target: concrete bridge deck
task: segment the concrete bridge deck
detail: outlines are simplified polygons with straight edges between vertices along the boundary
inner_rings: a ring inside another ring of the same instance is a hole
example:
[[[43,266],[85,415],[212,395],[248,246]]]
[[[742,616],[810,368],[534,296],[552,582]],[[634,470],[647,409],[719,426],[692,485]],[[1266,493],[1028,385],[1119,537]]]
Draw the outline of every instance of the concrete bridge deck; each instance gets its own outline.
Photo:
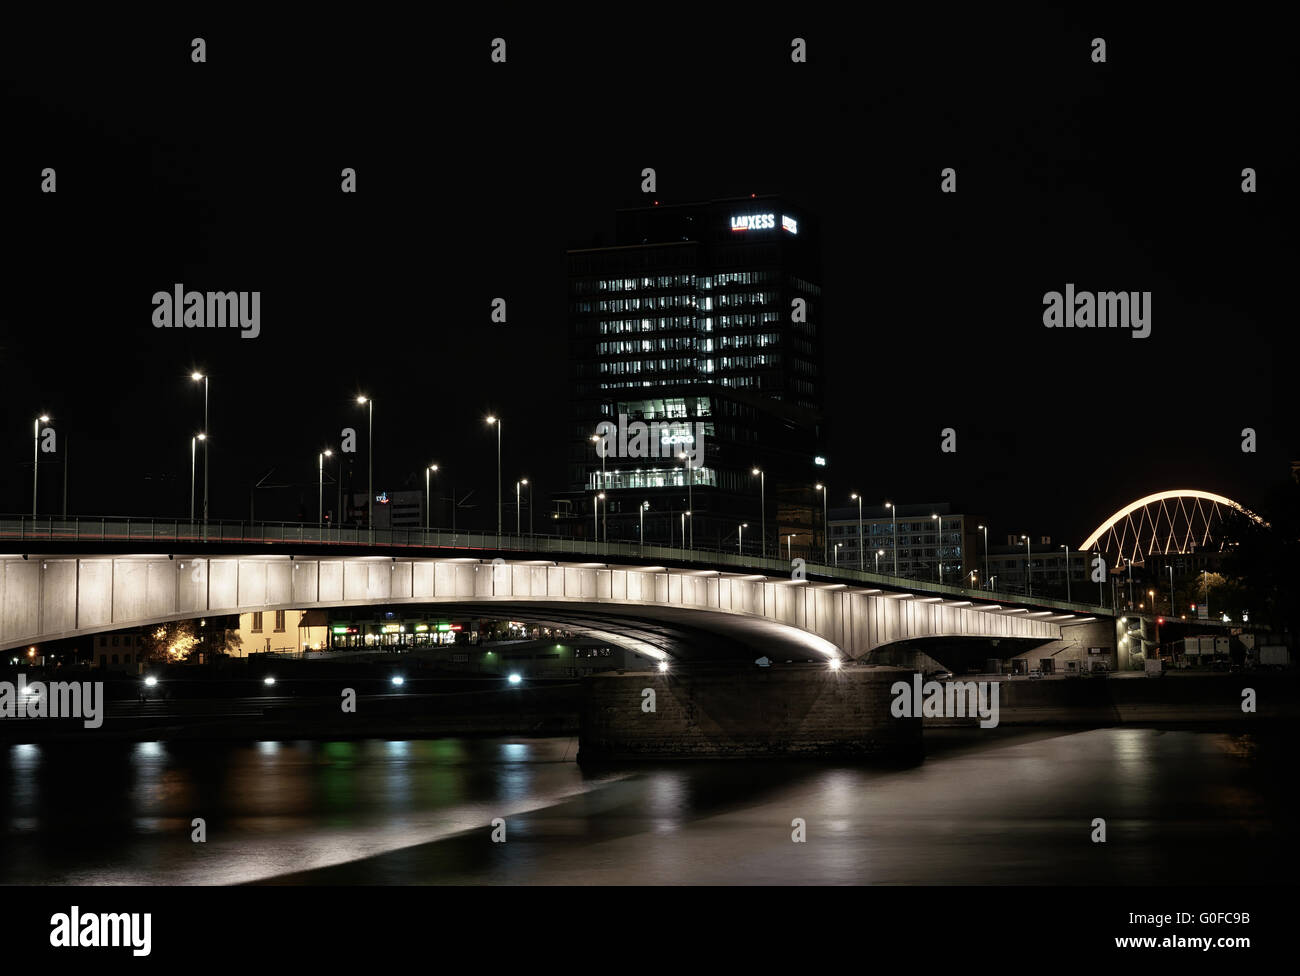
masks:
[[[1111,616],[1105,608],[1014,596],[756,555],[539,536],[411,530],[344,529],[277,523],[197,523],[106,519],[0,520],[0,649],[202,615],[373,605],[428,605],[459,615],[498,615],[560,625],[612,640],[653,657],[685,655],[727,657],[766,653],[775,659],[863,658],[884,645],[927,637],[975,637],[1037,643],[1062,640],[1066,629]]]

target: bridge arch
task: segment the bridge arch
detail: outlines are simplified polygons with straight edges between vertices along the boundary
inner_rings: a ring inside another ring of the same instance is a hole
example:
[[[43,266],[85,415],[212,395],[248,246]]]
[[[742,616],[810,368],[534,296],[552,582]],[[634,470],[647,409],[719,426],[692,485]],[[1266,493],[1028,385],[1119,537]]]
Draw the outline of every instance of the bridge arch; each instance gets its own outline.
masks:
[[[710,569],[524,559],[511,560],[458,557],[102,554],[0,557],[0,649],[204,615],[372,605],[424,605],[570,621],[591,632],[622,633],[651,657],[672,656],[701,642],[675,639],[673,634],[705,632],[739,647],[771,649],[773,659],[859,658],[886,644],[923,637],[1061,638],[1061,624],[1081,619],[1068,611],[989,603],[917,590],[901,591]]]
[[[1138,562],[1146,555],[1184,554],[1208,544],[1215,525],[1224,519],[1225,509],[1238,512],[1262,524],[1263,520],[1237,502],[1222,495],[1195,489],[1172,489],[1151,494],[1135,500],[1110,516],[1078,547],[1085,551],[1096,548],[1129,562]]]

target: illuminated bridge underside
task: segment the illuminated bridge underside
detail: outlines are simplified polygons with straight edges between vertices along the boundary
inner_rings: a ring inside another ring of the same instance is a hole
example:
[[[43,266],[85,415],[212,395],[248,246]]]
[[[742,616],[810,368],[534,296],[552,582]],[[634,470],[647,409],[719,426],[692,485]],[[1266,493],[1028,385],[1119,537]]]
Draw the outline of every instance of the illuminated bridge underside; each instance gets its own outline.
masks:
[[[1147,555],[1185,554],[1210,544],[1215,526],[1223,521],[1225,510],[1235,510],[1256,520],[1262,521],[1236,502],[1223,496],[1192,489],[1181,489],[1156,493],[1137,500],[1117,512],[1093,532],[1078,548],[1085,551],[1098,548],[1112,558],[1127,562],[1139,562]]]
[[[359,557],[323,558],[272,556],[198,558],[143,556],[0,557],[0,650],[35,642],[207,615],[391,604],[431,605],[452,614],[498,616],[570,627],[654,656],[735,657],[755,652],[780,660],[864,655],[887,644],[932,636],[1010,638],[1040,641],[1061,639],[1061,624],[1090,620],[1067,613],[972,603],[968,600],[704,570],[520,560],[496,566],[477,559]]]

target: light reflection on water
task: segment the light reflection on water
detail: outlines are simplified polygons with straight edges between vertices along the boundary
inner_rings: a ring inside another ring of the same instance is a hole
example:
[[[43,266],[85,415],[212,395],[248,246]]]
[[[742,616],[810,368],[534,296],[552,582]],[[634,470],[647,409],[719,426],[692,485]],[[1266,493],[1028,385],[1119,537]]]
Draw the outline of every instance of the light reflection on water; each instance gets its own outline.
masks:
[[[937,738],[925,763],[905,769],[822,763],[692,762],[585,772],[573,763],[573,739],[292,741],[233,744],[156,743],[1,747],[0,880],[6,883],[549,883],[553,884],[810,883],[1184,883],[1276,881],[1292,877],[1297,861],[1287,745],[1242,735],[1118,728],[1068,733],[1013,731],[979,738],[954,730],[951,749]],[[498,816],[508,821],[507,844],[491,844],[489,823]],[[1091,821],[1106,819],[1107,844],[1090,843]],[[195,816],[207,822],[207,844],[189,841]],[[796,817],[805,823],[807,843],[791,842]]]

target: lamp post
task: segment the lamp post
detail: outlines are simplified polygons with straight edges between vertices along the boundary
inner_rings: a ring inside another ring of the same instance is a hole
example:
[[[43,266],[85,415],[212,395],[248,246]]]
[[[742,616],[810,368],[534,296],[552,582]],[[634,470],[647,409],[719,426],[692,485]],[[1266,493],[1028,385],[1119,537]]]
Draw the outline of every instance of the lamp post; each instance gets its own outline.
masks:
[[[528,479],[521,479],[516,482],[516,536],[521,535],[521,492],[522,486],[528,484]]]
[[[893,576],[898,577],[898,559],[897,536],[896,507],[890,502],[886,500],[885,507],[891,509],[893,545],[893,557],[894,567]]]
[[[1060,547],[1065,550],[1065,598],[1067,603],[1074,602],[1070,596],[1070,547],[1068,542]]]
[[[879,560],[880,556],[884,554],[884,550],[877,550],[875,554],[875,571],[878,575],[879,569]]]
[[[679,456],[684,460],[687,473],[688,499],[687,515],[693,510],[693,472],[689,453],[682,452]],[[690,538],[687,547],[693,550],[693,521],[690,528]]]
[[[486,423],[495,426],[498,434],[497,453],[497,486],[498,490],[497,511],[497,535],[500,536],[502,528],[501,459],[501,438],[502,420],[494,416],[487,416]]]
[[[42,414],[34,421],[34,437],[33,444],[34,450],[33,459],[33,521],[37,516],[37,505],[39,448],[40,424],[49,421],[49,416]]]
[[[600,510],[600,502],[604,497],[604,493],[600,492],[594,495],[593,520],[593,541],[600,542],[599,518]]]
[[[318,525],[323,525],[323,464],[324,458],[332,456],[332,450],[327,449],[318,453]]]
[[[738,529],[738,553],[743,555],[743,531],[746,526],[747,528],[748,523],[740,523]]]
[[[373,400],[363,395],[358,395],[357,400],[358,405],[369,405],[368,448],[368,488],[367,511],[368,533],[373,540],[373,504],[374,500],[373,487]]]
[[[604,448],[602,438],[597,434],[593,434],[591,440],[597,444],[596,451],[600,455],[602,463],[601,468],[601,478],[600,487],[603,491],[607,487],[606,482],[606,452]]]
[[[203,522],[206,527],[209,516],[209,450],[205,438],[204,443],[204,470],[205,478],[203,502]],[[205,374],[195,371],[191,375],[191,380],[197,382],[202,380],[204,387],[204,423],[203,427],[204,435],[210,429],[209,420],[209,377]]]
[[[684,545],[686,541],[686,526],[685,519],[691,515],[691,512],[688,510],[681,513],[681,528],[683,543]],[[693,526],[692,524],[691,535],[693,539]]]
[[[1099,605],[1104,605],[1104,597],[1103,580],[1100,578],[1098,582],[1099,586]],[[1095,550],[1098,558],[1100,558],[1100,550],[1099,547]],[[1114,602],[1114,596],[1113,598],[1113,604]]]
[[[1170,614],[1171,618],[1176,613],[1176,609],[1174,583],[1174,570],[1172,564],[1168,564],[1168,568],[1170,580],[1170,605],[1171,609]]]
[[[761,554],[763,558],[766,558],[766,547],[765,536],[766,518],[765,495],[765,473],[757,467],[753,467],[751,474],[760,477],[761,546],[762,546]]]
[[[936,556],[938,572],[938,581],[942,584],[942,541],[941,537],[942,527],[942,519],[940,515],[936,514],[932,514],[931,518],[936,521]]]
[[[833,564],[836,569],[838,566],[838,550],[842,547],[843,543],[837,542],[834,547],[833,554]]]
[[[829,561],[829,537],[828,514],[827,486],[821,483],[815,484],[815,489],[821,491],[823,495],[824,509],[823,527],[824,543],[824,558],[823,565]]]
[[[639,514],[639,551],[643,553],[644,545],[644,513],[649,507],[649,500],[642,502],[638,508]]]
[[[1026,589],[1027,595],[1032,595],[1032,559],[1031,544],[1028,535],[1022,535],[1022,539],[1026,542],[1027,555],[1026,576]]]
[[[851,493],[851,500],[856,500],[858,503],[859,516],[858,521],[858,534],[859,566],[861,572],[864,568],[864,559],[865,555],[864,548],[863,528],[862,499],[860,495],[856,493]]]
[[[989,572],[988,529],[986,525],[979,525],[977,528],[983,531],[984,539],[984,557],[985,567],[984,588],[991,588],[991,578]]]
[[[202,435],[196,435],[191,437],[191,483],[190,506],[190,523],[193,524],[195,513],[195,492],[196,470],[196,448],[198,439]]]
[[[440,467],[436,464],[426,465],[426,532],[431,529],[431,473],[436,473]]]
[[[785,558],[794,561],[794,532],[785,537]]]

